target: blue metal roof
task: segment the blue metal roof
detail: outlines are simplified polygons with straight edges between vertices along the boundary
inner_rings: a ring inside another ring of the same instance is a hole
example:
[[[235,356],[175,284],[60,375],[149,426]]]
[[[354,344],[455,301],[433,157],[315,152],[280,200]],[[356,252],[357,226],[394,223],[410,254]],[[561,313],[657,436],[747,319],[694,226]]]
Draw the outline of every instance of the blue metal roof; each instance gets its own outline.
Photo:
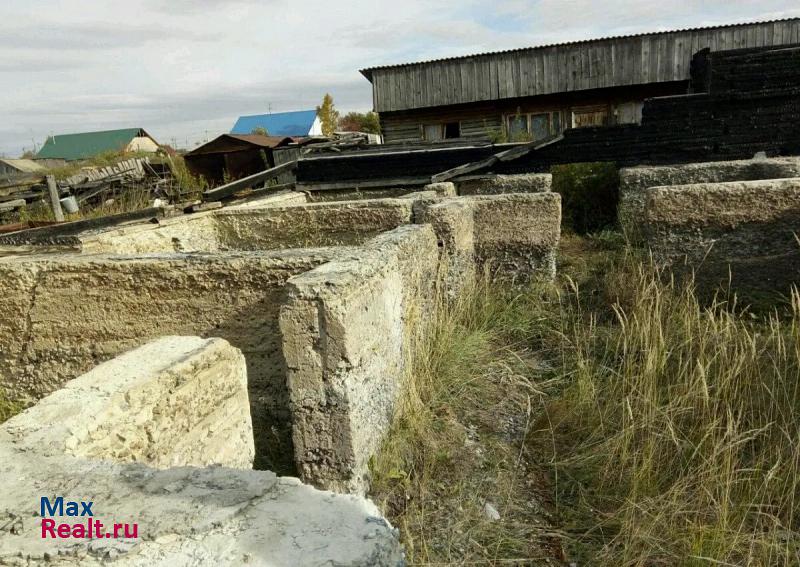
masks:
[[[251,134],[255,128],[264,128],[269,136],[308,136],[316,118],[316,110],[298,111],[246,116],[239,117],[230,134]]]

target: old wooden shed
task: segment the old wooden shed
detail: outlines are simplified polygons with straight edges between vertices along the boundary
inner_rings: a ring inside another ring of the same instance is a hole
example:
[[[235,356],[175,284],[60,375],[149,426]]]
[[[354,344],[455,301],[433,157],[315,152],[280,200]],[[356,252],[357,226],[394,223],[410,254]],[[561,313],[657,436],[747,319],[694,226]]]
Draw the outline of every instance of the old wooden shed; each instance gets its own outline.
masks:
[[[360,71],[372,83],[374,109],[379,113],[385,142],[435,142],[452,139],[499,140],[516,141],[545,138],[572,127],[639,123],[644,98],[685,94],[689,88],[690,64],[694,54],[706,48],[716,51],[800,43],[800,18],[612,37],[411,63],[372,67]]]

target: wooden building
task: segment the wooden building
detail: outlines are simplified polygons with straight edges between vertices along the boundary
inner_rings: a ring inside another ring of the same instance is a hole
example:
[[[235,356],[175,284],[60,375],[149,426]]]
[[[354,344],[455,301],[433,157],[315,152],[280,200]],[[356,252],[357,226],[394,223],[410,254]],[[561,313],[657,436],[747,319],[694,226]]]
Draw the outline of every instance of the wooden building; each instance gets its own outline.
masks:
[[[295,145],[304,139],[285,136],[267,136],[256,134],[245,135],[223,134],[185,154],[184,157],[187,167],[192,174],[202,176],[210,183],[219,184],[251,175],[280,164],[280,160],[276,163],[274,153],[280,148]]]
[[[568,128],[635,123],[640,123],[642,104],[646,98],[684,94],[689,90],[690,64],[694,54],[706,48],[716,51],[757,47],[800,44],[800,18],[614,37],[420,62],[367,68],[360,72],[373,84],[373,107],[379,114],[385,142],[437,142],[445,140],[480,140],[511,141],[534,140],[557,134]]]

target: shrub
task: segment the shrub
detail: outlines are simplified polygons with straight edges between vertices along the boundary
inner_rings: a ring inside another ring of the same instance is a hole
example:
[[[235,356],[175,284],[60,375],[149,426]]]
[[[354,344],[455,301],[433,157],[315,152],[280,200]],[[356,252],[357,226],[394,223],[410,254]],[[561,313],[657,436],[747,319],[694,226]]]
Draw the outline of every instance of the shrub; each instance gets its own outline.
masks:
[[[554,166],[551,171],[553,176],[553,189],[562,196],[562,223],[565,228],[580,234],[586,234],[614,227],[617,221],[617,208],[619,189],[619,176],[615,165],[607,163],[582,163]]]

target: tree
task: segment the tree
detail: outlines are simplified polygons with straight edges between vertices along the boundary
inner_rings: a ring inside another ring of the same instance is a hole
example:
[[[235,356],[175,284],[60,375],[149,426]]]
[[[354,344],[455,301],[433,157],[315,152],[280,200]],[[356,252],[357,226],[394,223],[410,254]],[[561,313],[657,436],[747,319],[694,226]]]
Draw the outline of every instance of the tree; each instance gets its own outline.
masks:
[[[251,130],[251,134],[254,135],[258,135],[269,136],[268,132],[266,128],[262,126],[257,126]]]
[[[380,134],[380,126],[378,114],[371,111],[366,113],[356,112],[349,112],[339,120],[339,130],[343,131],[362,132]]]
[[[322,125],[322,131],[325,136],[331,136],[336,131],[339,120],[339,113],[335,108],[332,96],[327,92],[324,97],[321,105],[316,107],[317,114],[321,121]]]

